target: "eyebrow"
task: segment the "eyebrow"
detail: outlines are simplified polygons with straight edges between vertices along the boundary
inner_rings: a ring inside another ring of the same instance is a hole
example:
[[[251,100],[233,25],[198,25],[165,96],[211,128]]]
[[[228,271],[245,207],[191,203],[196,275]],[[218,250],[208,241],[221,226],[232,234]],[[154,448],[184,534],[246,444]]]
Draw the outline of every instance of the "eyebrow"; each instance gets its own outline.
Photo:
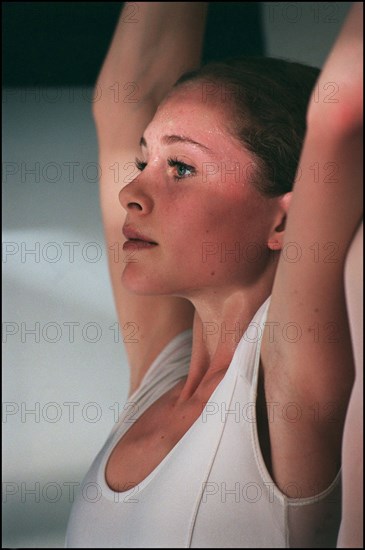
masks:
[[[191,138],[185,136],[173,135],[166,135],[161,138],[161,143],[165,145],[171,145],[177,143],[184,143],[196,146],[200,148],[204,152],[210,155],[214,155],[213,151],[204,145],[191,139]],[[144,146],[147,147],[147,143],[143,135],[140,141],[140,147]]]

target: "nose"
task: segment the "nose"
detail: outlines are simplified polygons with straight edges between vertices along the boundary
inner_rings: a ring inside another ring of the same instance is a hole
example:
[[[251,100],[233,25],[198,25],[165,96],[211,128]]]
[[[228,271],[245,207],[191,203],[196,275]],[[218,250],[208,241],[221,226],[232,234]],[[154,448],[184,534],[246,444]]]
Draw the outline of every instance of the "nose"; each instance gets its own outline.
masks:
[[[127,212],[133,210],[142,214],[147,214],[152,210],[153,204],[151,197],[142,189],[141,182],[137,182],[139,178],[136,178],[130,183],[123,187],[119,193],[119,201],[121,205]]]

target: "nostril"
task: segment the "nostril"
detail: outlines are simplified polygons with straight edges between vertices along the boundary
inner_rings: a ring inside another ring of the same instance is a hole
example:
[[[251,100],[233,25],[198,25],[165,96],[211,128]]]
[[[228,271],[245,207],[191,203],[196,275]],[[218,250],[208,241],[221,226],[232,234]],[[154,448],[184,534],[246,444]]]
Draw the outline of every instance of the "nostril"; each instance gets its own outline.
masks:
[[[139,203],[135,202],[128,202],[128,208],[140,210],[142,210],[142,206]]]

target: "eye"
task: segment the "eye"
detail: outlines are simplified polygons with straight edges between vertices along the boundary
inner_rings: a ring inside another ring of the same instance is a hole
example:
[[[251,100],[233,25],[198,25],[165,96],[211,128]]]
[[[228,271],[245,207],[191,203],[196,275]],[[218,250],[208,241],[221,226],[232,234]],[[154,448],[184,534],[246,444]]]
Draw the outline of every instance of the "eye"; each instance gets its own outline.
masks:
[[[184,179],[188,177],[191,177],[196,174],[196,169],[193,167],[181,161],[176,158],[168,158],[167,162],[169,166],[176,168],[177,175],[173,176],[175,180],[179,180]],[[134,163],[136,167],[139,171],[143,171],[147,164],[148,163],[144,162],[137,158],[136,157]]]
[[[169,158],[168,161],[169,166],[177,168],[176,169],[177,175],[173,176],[175,180],[179,180],[184,179],[188,177],[191,177],[196,174],[196,172],[195,168],[180,161],[176,158]],[[190,172],[191,173],[186,173],[186,172]]]

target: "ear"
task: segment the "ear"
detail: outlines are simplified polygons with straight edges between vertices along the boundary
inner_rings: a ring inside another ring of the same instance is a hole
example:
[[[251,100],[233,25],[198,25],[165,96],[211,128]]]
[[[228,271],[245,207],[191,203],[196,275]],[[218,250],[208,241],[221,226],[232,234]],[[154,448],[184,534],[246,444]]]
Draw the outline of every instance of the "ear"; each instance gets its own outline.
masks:
[[[274,251],[282,249],[285,231],[287,216],[288,211],[292,196],[292,191],[278,197],[277,210],[276,214],[274,218],[274,222],[270,234],[268,242],[268,248]]]

